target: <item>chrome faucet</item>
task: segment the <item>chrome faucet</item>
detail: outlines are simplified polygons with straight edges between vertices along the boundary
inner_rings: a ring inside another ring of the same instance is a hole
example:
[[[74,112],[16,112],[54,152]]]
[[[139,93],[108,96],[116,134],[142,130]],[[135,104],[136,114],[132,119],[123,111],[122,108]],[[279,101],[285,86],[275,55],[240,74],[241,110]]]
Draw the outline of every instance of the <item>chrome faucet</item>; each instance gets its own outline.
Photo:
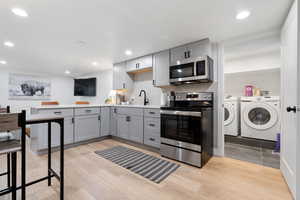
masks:
[[[140,98],[143,92],[144,94],[144,105],[146,105],[150,102],[149,101],[146,96],[146,91],[145,90],[141,90],[139,96]]]

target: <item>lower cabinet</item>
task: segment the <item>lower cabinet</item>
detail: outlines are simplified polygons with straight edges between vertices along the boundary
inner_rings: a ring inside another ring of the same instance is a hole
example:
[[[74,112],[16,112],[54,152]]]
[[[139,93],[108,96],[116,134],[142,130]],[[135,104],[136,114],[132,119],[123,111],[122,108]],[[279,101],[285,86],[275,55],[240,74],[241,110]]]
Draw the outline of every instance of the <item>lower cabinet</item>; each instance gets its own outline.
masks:
[[[32,125],[30,126],[31,130],[31,142],[32,150],[36,151],[43,150],[48,148],[48,125],[46,124],[35,124],[37,125]],[[70,144],[74,143],[74,136],[73,132],[74,130],[72,117],[65,117],[64,120],[64,144]],[[51,123],[51,146],[54,147],[58,147],[60,144],[60,128],[59,124],[55,123]]]
[[[106,136],[110,135],[110,125],[111,115],[111,111],[110,107],[102,107],[101,110],[101,117],[100,119],[101,123],[101,127],[100,136]]]
[[[124,139],[129,139],[129,131],[128,120],[128,116],[124,115],[117,115],[117,136]]]
[[[143,143],[143,136],[144,138],[143,129],[143,117],[141,116],[129,116],[129,140],[140,143]]]
[[[126,115],[118,114],[117,117],[117,133],[118,137],[132,141],[140,143],[143,143],[143,116]]]
[[[117,136],[117,116],[116,109],[117,108],[113,107],[111,109],[110,125],[110,134],[113,136]]]
[[[153,147],[160,148],[160,115],[155,114],[155,113],[159,113],[159,110],[154,110],[148,113],[153,114],[151,115],[145,115],[151,117],[145,117],[144,120],[144,144],[148,145]]]
[[[82,116],[75,116],[75,142],[78,142],[96,138],[100,137],[100,119],[99,115],[86,115]]]

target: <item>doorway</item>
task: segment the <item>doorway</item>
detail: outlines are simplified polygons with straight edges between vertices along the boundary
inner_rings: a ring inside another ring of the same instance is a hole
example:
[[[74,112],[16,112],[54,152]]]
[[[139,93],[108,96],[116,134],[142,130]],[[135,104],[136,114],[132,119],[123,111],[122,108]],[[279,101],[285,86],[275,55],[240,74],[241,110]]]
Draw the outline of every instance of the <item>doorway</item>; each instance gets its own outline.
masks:
[[[280,30],[276,31],[243,37],[224,43],[224,140],[224,155],[231,158],[245,161],[274,168],[280,168],[280,126],[281,122],[280,113],[280,66],[281,61],[280,40]]]

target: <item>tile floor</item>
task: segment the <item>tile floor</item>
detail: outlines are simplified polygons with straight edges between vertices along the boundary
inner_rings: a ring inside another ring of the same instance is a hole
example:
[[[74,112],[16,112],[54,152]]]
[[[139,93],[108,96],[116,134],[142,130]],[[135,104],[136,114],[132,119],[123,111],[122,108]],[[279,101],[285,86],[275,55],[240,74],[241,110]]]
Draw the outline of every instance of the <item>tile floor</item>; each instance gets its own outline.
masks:
[[[275,154],[274,155],[273,150],[261,147],[255,147],[242,144],[238,144],[227,142],[225,144],[225,156],[228,157],[239,160],[246,161],[270,167],[279,169],[280,165],[280,158],[279,154]]]

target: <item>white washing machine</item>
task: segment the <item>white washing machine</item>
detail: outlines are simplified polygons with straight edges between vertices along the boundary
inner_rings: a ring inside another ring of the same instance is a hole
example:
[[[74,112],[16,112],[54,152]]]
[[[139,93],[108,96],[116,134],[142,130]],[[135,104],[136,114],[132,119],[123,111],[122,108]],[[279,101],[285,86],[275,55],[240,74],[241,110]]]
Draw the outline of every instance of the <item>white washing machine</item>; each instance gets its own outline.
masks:
[[[251,138],[261,139],[266,140],[275,141],[277,133],[280,133],[280,99],[276,96],[270,97],[241,97],[241,136]]]
[[[239,134],[239,123],[240,119],[239,114],[240,116],[239,105],[239,98],[235,97],[229,97],[224,99],[224,134],[227,135],[238,136]]]

